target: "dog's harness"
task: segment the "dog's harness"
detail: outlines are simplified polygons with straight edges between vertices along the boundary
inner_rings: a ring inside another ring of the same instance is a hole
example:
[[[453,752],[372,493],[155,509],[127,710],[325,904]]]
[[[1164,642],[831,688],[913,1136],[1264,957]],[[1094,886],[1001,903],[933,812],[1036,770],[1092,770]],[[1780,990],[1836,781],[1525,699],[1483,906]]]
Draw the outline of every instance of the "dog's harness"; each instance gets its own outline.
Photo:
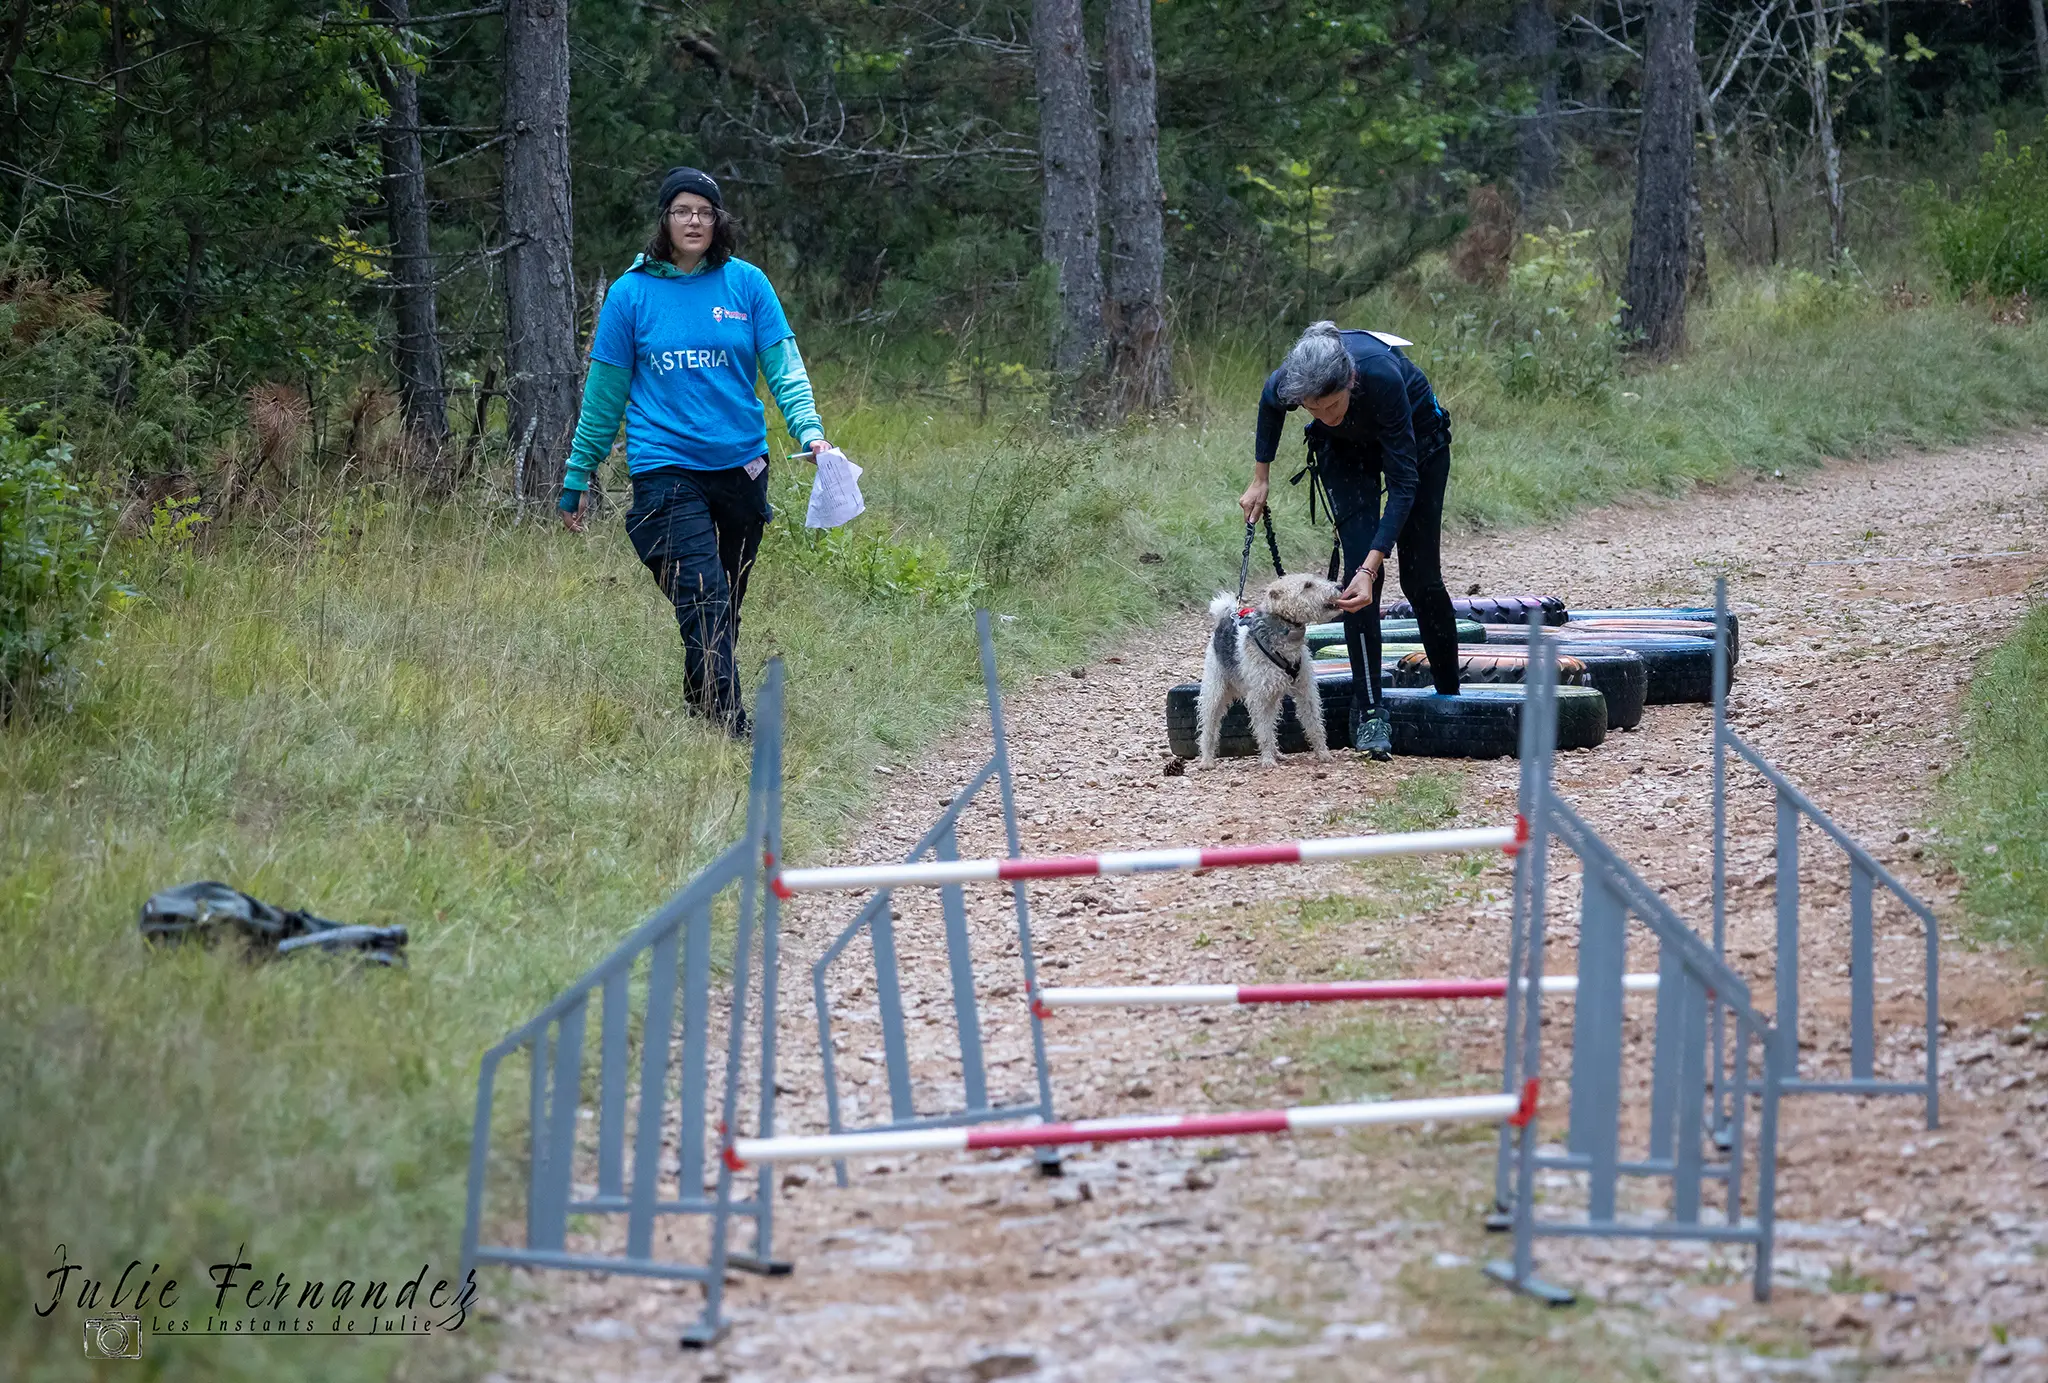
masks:
[[[1251,642],[1274,666],[1285,673],[1290,681],[1298,680],[1301,670],[1301,660],[1287,660],[1274,651],[1267,643],[1264,636],[1264,625],[1267,620],[1288,624],[1290,628],[1294,627],[1291,621],[1281,621],[1270,615],[1262,613],[1253,617],[1251,623]]]

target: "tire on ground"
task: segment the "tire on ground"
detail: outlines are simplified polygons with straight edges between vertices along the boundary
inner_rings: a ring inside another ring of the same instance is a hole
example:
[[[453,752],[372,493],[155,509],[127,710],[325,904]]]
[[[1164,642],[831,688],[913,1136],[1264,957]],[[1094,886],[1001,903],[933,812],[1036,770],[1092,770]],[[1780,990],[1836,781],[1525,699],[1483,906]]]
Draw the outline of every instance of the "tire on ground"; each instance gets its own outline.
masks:
[[[1532,611],[1541,610],[1545,625],[1561,625],[1568,619],[1568,610],[1562,598],[1553,596],[1517,595],[1452,597],[1451,603],[1454,613],[1461,619],[1475,620],[1487,625],[1500,624],[1525,625]],[[1383,606],[1383,618],[1414,619],[1411,603],[1402,598]]]
[[[1559,653],[1575,656],[1584,651],[1621,649],[1635,653],[1644,663],[1646,678],[1645,705],[1712,702],[1713,640],[1689,636],[1646,633],[1626,634],[1618,633],[1597,638],[1563,638]],[[1526,629],[1489,626],[1489,643],[1527,643]]]
[[[1380,623],[1383,643],[1413,643],[1419,639],[1419,629],[1415,621],[1383,619]],[[1312,648],[1342,646],[1344,639],[1342,623],[1327,623],[1308,626],[1307,641]],[[1461,619],[1457,623],[1457,641],[1461,644],[1479,644],[1486,641],[1485,627],[1475,620]]]
[[[1659,621],[1681,623],[1696,623],[1706,626],[1703,630],[1693,631],[1710,638],[1714,619],[1714,610],[1702,607],[1635,607],[1571,611],[1568,625],[1598,620],[1618,619]],[[1727,616],[1728,622],[1731,666],[1741,658],[1740,617],[1731,611]]]
[[[1475,686],[1453,698],[1422,689],[1388,689],[1383,693],[1392,726],[1395,753],[1412,756],[1492,758],[1517,754],[1524,695],[1520,686]],[[1558,687],[1558,749],[1594,748],[1605,739],[1608,715],[1604,697],[1590,687]],[[1174,686],[1167,695],[1168,746],[1181,758],[1195,759],[1199,751],[1199,723],[1196,712],[1199,684]],[[1330,748],[1349,748],[1350,677],[1341,674],[1318,680]],[[1220,756],[1253,756],[1258,752],[1247,713],[1240,702],[1225,715],[1217,749]],[[1289,698],[1279,725],[1279,746],[1284,753],[1306,752],[1308,744]]]
[[[1648,671],[1643,659],[1632,651],[1580,645],[1560,659],[1561,683],[1594,687],[1606,697],[1609,729],[1633,729],[1640,723],[1648,689]],[[1460,654],[1459,665],[1460,684],[1521,684],[1527,669],[1526,646],[1480,647]],[[1398,687],[1432,687],[1432,673],[1426,653],[1411,652],[1396,660],[1386,672],[1388,685]]]

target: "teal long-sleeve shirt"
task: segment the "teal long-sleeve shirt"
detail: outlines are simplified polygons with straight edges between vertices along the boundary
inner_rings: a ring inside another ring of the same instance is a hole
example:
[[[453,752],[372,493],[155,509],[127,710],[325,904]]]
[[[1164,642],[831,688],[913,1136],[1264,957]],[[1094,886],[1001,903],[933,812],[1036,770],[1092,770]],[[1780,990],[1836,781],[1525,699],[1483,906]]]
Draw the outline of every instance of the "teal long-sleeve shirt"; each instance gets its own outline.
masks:
[[[617,437],[626,412],[632,376],[631,369],[595,361],[590,364],[583,394],[579,418],[564,478],[564,489],[576,491],[588,490],[594,472],[608,455]],[[771,393],[790,433],[804,446],[825,437],[810,381],[794,338],[772,345],[760,355],[760,363]]]
[[[579,416],[564,479],[564,506],[572,505],[571,493],[588,489],[593,474],[609,453],[629,405],[633,370],[629,365],[594,359],[590,363]],[[804,447],[825,437],[812,388],[794,337],[786,337],[760,350],[757,363],[789,431]],[[662,278],[689,278],[704,274],[709,266],[701,261],[688,275],[668,264],[649,261],[642,255],[632,267]]]

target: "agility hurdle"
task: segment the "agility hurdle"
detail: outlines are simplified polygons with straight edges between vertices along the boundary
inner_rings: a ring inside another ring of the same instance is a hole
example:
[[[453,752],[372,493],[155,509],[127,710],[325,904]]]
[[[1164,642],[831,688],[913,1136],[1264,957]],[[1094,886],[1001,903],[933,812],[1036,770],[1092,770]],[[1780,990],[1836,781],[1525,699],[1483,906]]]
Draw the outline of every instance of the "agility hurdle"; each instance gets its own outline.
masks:
[[[976,611],[976,629],[992,736],[992,753],[901,862],[852,870],[785,870],[768,860],[769,892],[784,901],[801,891],[877,890],[821,954],[812,969],[812,986],[829,1129],[835,1135],[847,1132],[833,1032],[828,978],[857,937],[869,939],[890,1109],[889,1118],[864,1127],[874,1132],[971,1125],[1027,1117],[1053,1121],[1053,1096],[1040,1016],[1034,1009],[1027,1014],[1036,1098],[1002,1105],[991,1102],[974,963],[962,884],[969,881],[1002,881],[1002,867],[1019,862],[1021,845],[990,619],[986,610]],[[951,1006],[959,1045],[962,1101],[959,1108],[921,1113],[911,1069],[890,878],[897,875],[938,890],[945,932]],[[965,862],[973,874],[953,877],[960,867],[958,829],[963,814],[992,783],[996,787],[1009,859]],[[1025,993],[1036,992],[1037,972],[1027,891],[1021,879],[1011,880],[1014,923]],[[1038,1159],[1041,1170],[1053,1175],[1060,1165],[1056,1154],[1044,1149]],[[839,1186],[848,1185],[844,1160],[834,1167]],[[792,888],[791,876],[824,880]],[[845,882],[847,873],[864,873],[868,882]]]
[[[1059,1009],[1202,1006],[1236,1006],[1336,1002],[1378,1002],[1505,998],[1508,979],[1403,980],[1250,985],[1203,984],[1079,987],[1052,987],[1041,990],[1036,1000],[1042,1016]],[[1634,993],[1656,991],[1660,977],[1653,972],[1624,975],[1623,990]],[[1574,995],[1579,985],[1576,976],[1548,976],[1542,986],[1545,994]]]
[[[1727,769],[1732,758],[1758,772],[1773,791],[1775,806],[1775,1021],[1787,1045],[1782,1093],[1920,1097],[1928,1130],[1939,1124],[1939,926],[1933,911],[1727,723],[1728,662],[1727,580],[1716,581],[1713,725],[1713,944],[1716,955],[1725,957],[1729,815]],[[1849,967],[1850,977],[1849,1038],[1850,1068],[1847,1077],[1802,1078],[1799,1067],[1801,893],[1800,844],[1802,822],[1808,822],[1846,858],[1850,907]],[[1916,1081],[1885,1081],[1875,1077],[1876,993],[1874,918],[1878,884],[1921,924],[1924,940],[1922,1004],[1924,1075]],[[1739,1095],[1740,1079],[1724,1072],[1725,1044],[1718,1029],[1713,1035],[1716,1085],[1728,1078]]]
[[[1521,807],[1515,827],[1239,847],[1229,851],[1171,850],[1027,860],[1021,854],[987,615],[977,618],[996,752],[903,863],[989,870],[966,878],[939,869],[863,885],[844,872],[808,871],[808,890],[878,889],[812,971],[832,1128],[827,1134],[781,1139],[774,1127],[778,904],[807,873],[780,869],[782,664],[771,662],[758,704],[746,833],[607,958],[482,1058],[472,1148],[463,1262],[639,1273],[702,1283],[705,1310],[681,1341],[701,1346],[720,1336],[723,1277],[728,1268],[787,1269],[770,1257],[770,1167],[779,1160],[878,1153],[1033,1147],[1047,1163],[1061,1146],[1153,1139],[1277,1134],[1397,1123],[1494,1122],[1502,1126],[1495,1175],[1500,1227],[1515,1230],[1514,1254],[1487,1271],[1549,1301],[1569,1296],[1534,1276],[1533,1243],[1544,1236],[1625,1236],[1751,1243],[1757,1252],[1756,1295],[1769,1295],[1778,1098],[1796,1067],[1796,1040],[1755,1010],[1745,983],[1554,792],[1551,776],[1556,690],[1553,637],[1532,629],[1529,711],[1523,718]],[[1026,885],[1030,878],[1299,863],[1391,853],[1499,847],[1516,862],[1507,975],[1498,979],[1397,981],[1309,986],[1142,986],[1039,990],[1032,955]],[[1221,1005],[1405,997],[1507,1001],[1500,1093],[1200,1115],[1152,1115],[1055,1124],[1041,1018],[1060,1007],[1100,1007],[1090,993],[1148,1006],[1182,1002],[1190,989]],[[942,901],[968,1108],[921,1115],[909,1101],[909,1061],[890,912],[891,888],[933,887]],[[979,1041],[963,891],[970,882],[1009,883],[1014,900],[1039,1098],[1006,1108],[989,1105]],[[858,1130],[839,1126],[826,972],[861,932],[873,941],[878,1004],[889,1040],[892,1123]],[[523,1056],[528,1072],[525,1243],[483,1243],[495,1087],[504,1061]],[[712,904],[730,888],[738,892],[722,1117],[709,1125],[708,1015]],[[1624,996],[1656,993],[1647,1150],[1620,1150]],[[1562,1153],[1538,1141],[1544,998],[1574,1000],[1569,1123]],[[1576,975],[1543,975],[1548,847],[1553,840],[1578,859],[1584,876]],[[959,861],[959,810],[993,782],[1001,792],[1007,859]],[[705,1215],[709,1245],[702,1258],[658,1259],[652,1250],[659,1216]],[[624,1252],[569,1247],[569,1216],[624,1216]],[[582,1106],[584,1029],[592,994],[601,990],[603,1023],[593,1110]],[[1620,1179],[1648,1180],[1668,1193],[1668,1215],[1654,1220],[1619,1204]],[[1534,1178],[1547,1171],[1584,1179],[1586,1207],[1576,1213],[1551,1189],[1537,1207]],[[1624,973],[1631,924],[1657,943],[1655,975]],[[762,997],[759,1073],[747,1067],[749,998],[757,983]],[[754,1220],[752,1254],[730,1250],[732,1218]],[[760,1081],[754,1134],[744,1137],[743,1082]]]
[[[1488,1227],[1514,1231],[1512,1255],[1486,1265],[1487,1275],[1550,1303],[1568,1303],[1573,1294],[1535,1276],[1534,1243],[1543,1237],[1617,1237],[1747,1243],[1754,1249],[1753,1296],[1769,1297],[1774,1232],[1777,1107],[1785,1049],[1771,1023],[1753,1008],[1746,985],[1555,791],[1550,768],[1557,679],[1553,636],[1531,619],[1531,712],[1524,717],[1521,791],[1530,838],[1519,855],[1510,930],[1510,975],[1524,981],[1508,988],[1503,1077],[1504,1092],[1540,1077],[1549,847],[1553,838],[1581,864],[1581,896],[1570,1074],[1570,1112],[1564,1152],[1543,1151],[1536,1117],[1501,1131],[1496,1168],[1496,1213]],[[1623,1155],[1623,965],[1631,917],[1657,942],[1658,977],[1646,1148]],[[1709,1018],[1734,1037],[1734,1067],[1744,1079],[1727,1103],[1728,1124],[1717,1127],[1706,1078]],[[1538,1215],[1535,1179],[1543,1170],[1584,1176],[1584,1209],[1567,1211],[1554,1193]],[[1660,1183],[1668,1202],[1663,1218],[1623,1213],[1619,1193],[1623,1177]],[[1746,1113],[1750,1095],[1760,1100],[1754,1147],[1748,1145]],[[1720,1215],[1712,1216],[1703,1191],[1719,1183]],[[1748,1074],[1752,1051],[1761,1065],[1753,1080]]]
[[[773,1132],[779,936],[776,900],[758,885],[764,863],[771,867],[781,845],[783,664],[771,659],[759,694],[745,832],[612,952],[533,1018],[482,1054],[478,1081],[461,1252],[463,1278],[479,1263],[614,1272],[701,1283],[705,1294],[702,1315],[681,1337],[684,1345],[707,1346],[723,1334],[722,1293],[728,1268],[778,1275],[791,1266],[772,1257],[772,1185],[764,1168],[747,1198],[736,1198],[728,1149],[741,1109],[748,985],[756,928],[760,934],[762,1023],[758,1075],[758,1127]],[[528,1078],[524,1243],[492,1244],[482,1241],[497,1079],[504,1059],[524,1051]],[[715,1131],[706,1124],[711,1080],[708,1061],[714,903],[736,889],[737,913],[722,1109]],[[709,1217],[708,1248],[701,1262],[662,1258],[654,1251],[657,1220],[675,1215]],[[624,1251],[571,1251],[567,1245],[570,1216],[625,1217]],[[596,1110],[582,1108],[586,1020],[594,996],[602,996]],[[752,1252],[732,1251],[729,1227],[734,1216],[753,1221]],[[706,1195],[707,1142],[715,1138],[715,1192]],[[594,1147],[579,1146],[583,1114],[594,1113]],[[573,1177],[580,1159],[596,1186],[586,1193]]]

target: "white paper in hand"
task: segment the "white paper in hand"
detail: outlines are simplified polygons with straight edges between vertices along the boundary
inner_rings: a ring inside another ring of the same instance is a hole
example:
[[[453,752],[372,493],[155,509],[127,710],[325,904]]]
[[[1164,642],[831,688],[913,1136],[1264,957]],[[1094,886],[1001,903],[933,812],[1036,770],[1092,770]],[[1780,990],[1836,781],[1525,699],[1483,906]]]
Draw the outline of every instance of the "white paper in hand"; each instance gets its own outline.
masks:
[[[829,447],[817,456],[816,475],[809,501],[806,526],[813,529],[831,529],[847,523],[864,511],[865,505],[857,483],[863,470],[836,447]]]

